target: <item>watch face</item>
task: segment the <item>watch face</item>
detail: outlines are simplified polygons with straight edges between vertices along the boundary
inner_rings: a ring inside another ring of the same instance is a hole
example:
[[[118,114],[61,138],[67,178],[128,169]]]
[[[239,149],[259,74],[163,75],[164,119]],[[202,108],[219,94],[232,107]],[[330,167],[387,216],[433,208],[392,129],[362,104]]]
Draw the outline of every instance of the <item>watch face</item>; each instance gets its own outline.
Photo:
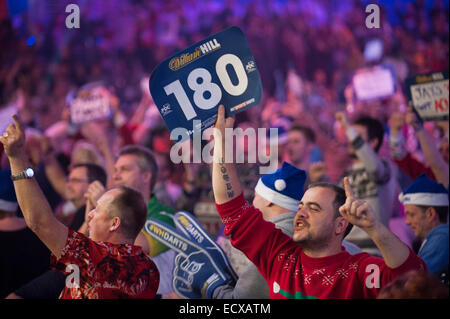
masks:
[[[27,177],[31,178],[32,177],[34,176],[34,172],[33,169],[29,168],[27,170],[26,168],[26,173]]]

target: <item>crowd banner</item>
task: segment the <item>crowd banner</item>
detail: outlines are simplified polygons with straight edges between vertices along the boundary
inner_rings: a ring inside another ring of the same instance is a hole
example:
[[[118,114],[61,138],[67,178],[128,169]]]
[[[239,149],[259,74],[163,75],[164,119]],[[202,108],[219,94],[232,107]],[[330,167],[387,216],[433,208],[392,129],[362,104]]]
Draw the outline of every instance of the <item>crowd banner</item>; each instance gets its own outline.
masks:
[[[262,84],[255,60],[243,33],[238,27],[233,26],[192,45],[184,50],[177,53],[160,63],[153,71],[149,80],[150,92],[170,132],[180,127],[184,133],[179,136],[178,141],[184,141],[212,126],[216,121],[218,105],[223,104],[226,109],[226,116],[234,115],[260,103],[262,92]]]
[[[415,111],[423,121],[434,121],[449,120],[449,82],[448,71],[441,71],[424,74],[421,74],[410,77],[405,80],[405,87],[409,102]]]

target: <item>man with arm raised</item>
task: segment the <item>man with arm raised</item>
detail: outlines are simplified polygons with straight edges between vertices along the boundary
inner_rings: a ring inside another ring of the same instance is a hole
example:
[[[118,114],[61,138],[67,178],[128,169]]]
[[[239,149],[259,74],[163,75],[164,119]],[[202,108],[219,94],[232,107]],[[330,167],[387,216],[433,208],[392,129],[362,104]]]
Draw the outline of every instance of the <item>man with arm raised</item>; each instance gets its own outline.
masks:
[[[156,267],[149,257],[143,253],[141,248],[133,245],[138,234],[142,228],[146,218],[146,206],[142,196],[138,192],[126,187],[113,188],[100,197],[97,207],[89,212],[88,219],[89,238],[78,232],[69,229],[55,218],[47,201],[29,169],[29,161],[24,149],[25,137],[24,129],[17,116],[13,116],[14,121],[0,138],[9,160],[17,198],[26,223],[30,228],[52,252],[52,267],[68,275],[78,267],[79,278],[73,277],[74,282],[68,282],[59,298],[154,298],[159,282],[159,273]]]
[[[217,209],[225,226],[225,233],[231,236],[232,245],[244,252],[249,259],[255,264],[268,283],[271,298],[373,298],[377,296],[379,289],[398,276],[410,270],[426,270],[426,265],[414,253],[382,224],[377,220],[371,207],[364,201],[353,198],[347,177],[344,182],[345,190],[332,184],[323,183],[311,185],[302,197],[294,221],[294,233],[292,238],[285,234],[272,223],[265,221],[257,209],[245,201],[234,164],[225,162],[225,130],[233,127],[233,119],[225,117],[224,107],[220,105],[215,129],[215,136],[213,172],[213,188]],[[351,255],[342,248],[342,242],[348,223],[361,227],[376,244],[384,259],[372,256],[366,253]]]

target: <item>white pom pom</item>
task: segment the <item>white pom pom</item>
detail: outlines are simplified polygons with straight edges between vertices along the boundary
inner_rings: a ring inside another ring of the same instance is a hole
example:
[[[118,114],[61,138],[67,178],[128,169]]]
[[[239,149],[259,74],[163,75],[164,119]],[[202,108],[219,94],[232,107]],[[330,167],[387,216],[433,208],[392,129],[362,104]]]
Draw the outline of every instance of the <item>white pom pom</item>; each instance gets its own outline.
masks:
[[[286,187],[286,182],[284,180],[280,179],[276,180],[274,185],[276,190],[281,191],[283,191]]]

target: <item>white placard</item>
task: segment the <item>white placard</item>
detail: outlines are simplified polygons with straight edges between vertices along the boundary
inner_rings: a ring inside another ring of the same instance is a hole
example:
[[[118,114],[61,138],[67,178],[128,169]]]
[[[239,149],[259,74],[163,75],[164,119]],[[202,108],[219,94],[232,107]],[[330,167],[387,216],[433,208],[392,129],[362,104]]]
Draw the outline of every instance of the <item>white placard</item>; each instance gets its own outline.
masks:
[[[70,109],[71,119],[73,123],[79,124],[94,120],[108,118],[111,112],[110,107],[109,98],[104,92],[101,88],[94,88],[89,91],[84,91],[71,101],[70,105]]]
[[[391,96],[395,93],[395,83],[393,75],[390,69],[385,68],[381,67],[375,67],[371,69],[364,69],[357,71],[353,78],[353,83],[354,91],[358,100],[364,101],[367,100],[371,100],[379,98],[383,98]]]
[[[410,86],[412,102],[414,107],[424,121],[433,120],[441,120],[446,117],[448,117],[449,111],[449,79],[421,84],[415,84]]]

